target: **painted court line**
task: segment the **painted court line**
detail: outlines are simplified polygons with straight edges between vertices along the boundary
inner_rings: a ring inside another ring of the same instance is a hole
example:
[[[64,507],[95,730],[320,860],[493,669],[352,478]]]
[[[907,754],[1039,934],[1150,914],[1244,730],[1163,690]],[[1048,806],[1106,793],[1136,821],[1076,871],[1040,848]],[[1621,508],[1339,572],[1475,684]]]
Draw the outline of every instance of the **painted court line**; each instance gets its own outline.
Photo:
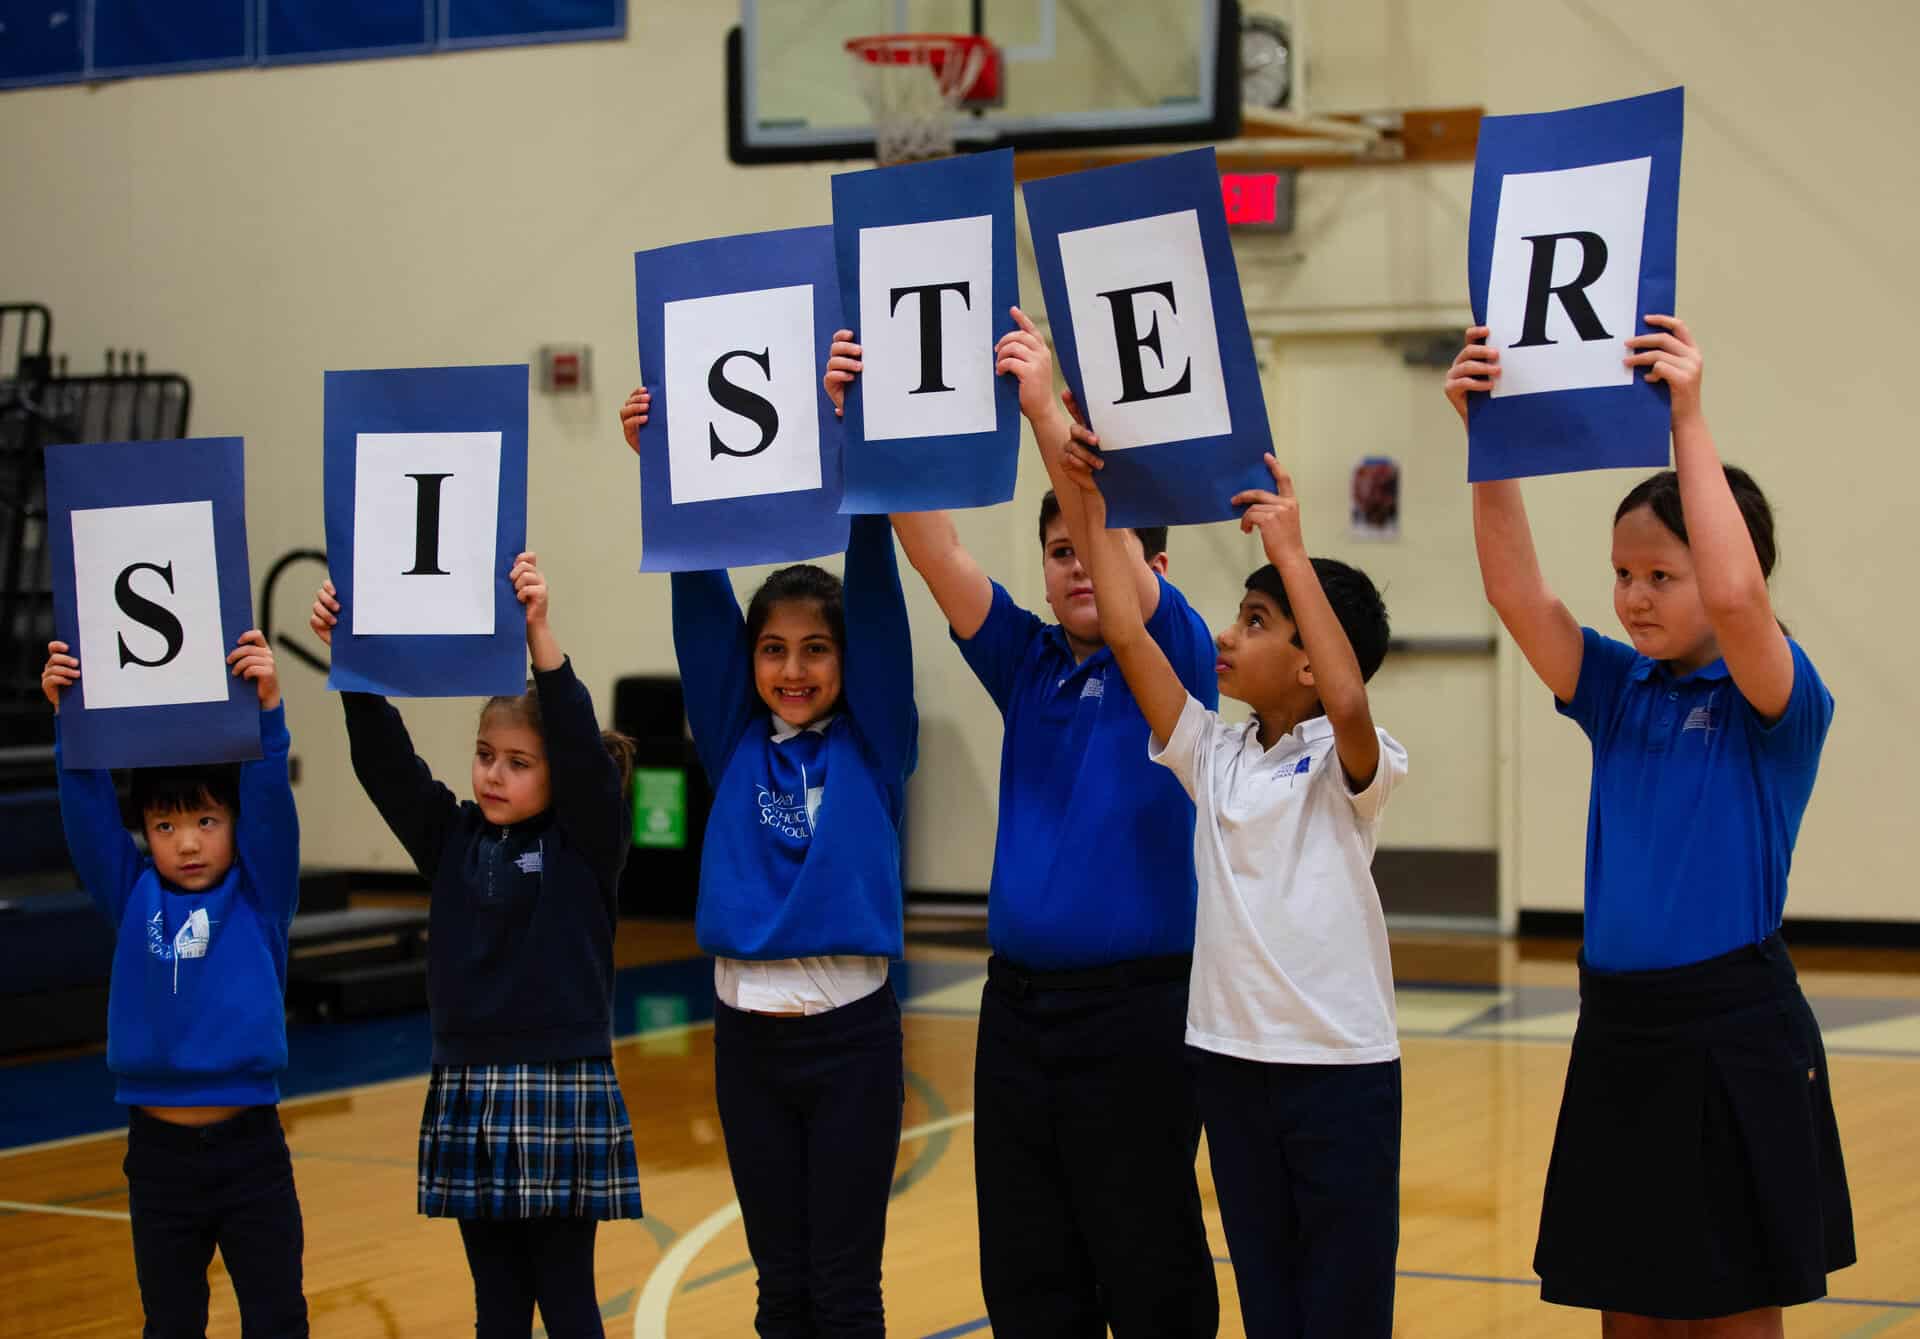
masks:
[[[1891,1314],[1877,1318],[1862,1328],[1850,1332],[1841,1339],[1872,1339],[1913,1318],[1912,1313],[1920,1308],[1920,1302],[1831,1296],[1815,1300],[1814,1305],[1837,1305],[1888,1309]],[[1530,1277],[1526,1278],[1401,1269],[1396,1271],[1397,1278],[1493,1285],[1537,1287],[1540,1280]],[[924,1339],[954,1339],[984,1330],[989,1326],[989,1318],[982,1317],[927,1335]],[[1216,1257],[1216,1264],[1227,1265],[1227,1260]]]
[[[665,1339],[668,1308],[688,1268],[710,1242],[740,1217],[738,1200],[733,1200],[681,1236],[656,1265],[648,1277],[635,1307],[633,1339]],[[969,1111],[905,1129],[901,1135],[901,1143],[913,1142],[972,1122],[975,1116]]]
[[[100,1219],[121,1222],[130,1221],[130,1213],[123,1211],[88,1209],[58,1205],[38,1204],[8,1200],[0,1200],[0,1211],[45,1214]]]

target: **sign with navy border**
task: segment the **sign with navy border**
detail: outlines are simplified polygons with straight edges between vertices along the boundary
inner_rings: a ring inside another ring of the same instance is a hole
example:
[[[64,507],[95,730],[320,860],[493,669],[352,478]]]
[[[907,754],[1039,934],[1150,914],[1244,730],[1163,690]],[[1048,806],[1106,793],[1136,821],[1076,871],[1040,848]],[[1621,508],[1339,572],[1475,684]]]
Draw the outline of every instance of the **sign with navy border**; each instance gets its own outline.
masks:
[[[685,571],[802,560],[844,551],[850,530],[840,507],[842,484],[841,430],[821,382],[833,334],[842,325],[831,225],[687,242],[634,255],[639,354],[644,383],[653,394],[648,424],[641,432],[642,571]]]
[[[186,765],[260,758],[258,690],[230,673],[226,658],[252,624],[244,497],[244,447],[240,438],[174,440],[46,447],[48,529],[56,634],[80,661],[81,677],[61,697],[62,763],[73,769]]]
[[[850,514],[983,507],[1012,499],[1021,437],[1017,381],[995,374],[994,341],[1014,326],[1008,312],[1019,302],[1013,209],[1013,154],[1008,150],[835,175],[832,180],[835,250],[843,308],[863,349],[862,372],[848,387],[844,423],[845,479],[841,510]]]
[[[1240,491],[1272,485],[1262,459],[1273,445],[1258,369],[1237,276],[1214,151],[1208,148],[1027,183],[1024,196],[1052,336],[1065,377],[1097,434],[1106,463],[1099,479],[1114,527],[1212,522],[1237,515],[1229,500]]]
[[[1486,118],[1481,124],[1473,186],[1468,258],[1471,299],[1476,324],[1487,326],[1503,372],[1491,391],[1469,397],[1469,478],[1475,481],[1617,467],[1664,466],[1669,459],[1670,403],[1668,388],[1625,365],[1628,338],[1650,332],[1645,316],[1674,313],[1678,207],[1685,90],[1677,89],[1559,112]]]
[[[526,542],[528,365],[483,366],[326,372],[324,393],[325,509],[330,572],[341,607],[332,645],[331,689],[407,697],[509,695],[525,690],[525,620],[507,575]]]

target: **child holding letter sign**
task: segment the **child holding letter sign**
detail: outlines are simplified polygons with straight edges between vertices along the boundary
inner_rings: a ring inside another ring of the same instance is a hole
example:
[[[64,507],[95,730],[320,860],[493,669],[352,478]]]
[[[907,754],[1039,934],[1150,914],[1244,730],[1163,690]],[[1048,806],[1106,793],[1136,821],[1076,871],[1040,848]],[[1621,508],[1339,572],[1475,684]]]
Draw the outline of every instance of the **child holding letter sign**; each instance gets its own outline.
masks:
[[[766,579],[742,613],[724,569],[672,574],[674,639],[695,747],[715,792],[701,863],[696,926],[699,945],[715,956],[715,1068],[717,1097],[729,1162],[758,1279],[757,1333],[763,1336],[885,1336],[880,1264],[904,1104],[903,1035],[888,965],[904,951],[900,837],[906,782],[918,759],[909,623],[886,517],[852,518],[844,581],[812,563],[781,568]],[[625,438],[636,454],[652,397],[638,388],[620,411]]]
[[[520,553],[508,575],[524,611],[533,682],[525,695],[489,698],[481,712],[471,769],[474,801],[461,803],[416,754],[399,713],[381,695],[342,693],[354,769],[369,797],[432,888],[429,959],[433,1062],[419,1138],[419,1212],[458,1220],[474,1284],[479,1339],[528,1335],[536,1302],[546,1331],[557,1339],[599,1339],[603,1332],[593,1273],[598,1221],[642,1216],[630,1121],[611,1059],[612,955],[619,879],[629,845],[632,741],[598,727],[592,701],[548,623],[548,586],[533,553]],[[317,636],[329,643],[341,608],[330,580],[315,599],[310,623]]]
[[[1193,804],[1174,777],[1148,761],[1149,728],[1106,644],[1087,564],[1078,490],[1044,497],[1037,526],[1051,624],[1019,606],[960,543],[953,520],[944,511],[894,514],[901,545],[949,621],[952,637],[1005,719],[988,934],[993,951],[980,1010],[974,1132],[983,1290],[994,1333],[1013,1339],[1113,1332],[1117,1339],[1211,1339],[1218,1329],[1218,1290],[1194,1171],[1201,1124],[1183,1040],[1194,939]],[[1120,532],[1147,631],[1191,693],[1210,706],[1217,702],[1210,634],[1181,593],[1168,582],[1165,527]],[[1018,379],[1021,408],[1040,433],[1069,431],[1053,393],[1051,355],[1030,318],[1011,308],[1014,326],[994,347],[996,373]],[[837,404],[862,365],[863,348],[843,329],[832,344],[824,385]]]
[[[1408,772],[1405,749],[1374,723],[1365,686],[1386,655],[1390,630],[1384,604],[1368,576],[1343,562],[1307,556],[1291,479],[1268,454],[1273,487],[1234,494],[1242,531],[1259,534],[1269,563],[1248,576],[1236,619],[1216,636],[1219,690],[1252,706],[1253,720],[1226,722],[1188,692],[1146,630],[1094,472],[1103,468],[1095,435],[1081,425],[1068,444],[1057,433],[1036,434],[1051,476],[1080,495],[1102,628],[1152,732],[1151,757],[1178,777],[1198,807],[1194,852],[1199,891],[1187,1039],[1246,1332],[1253,1339],[1300,1335],[1387,1339],[1393,1328],[1401,1111],[1401,1072],[1388,935],[1370,869],[1383,809]]]
[[[1487,597],[1563,714],[1578,723],[1593,744],[1580,1011],[1547,1181],[1535,1264],[1545,1301],[1602,1310],[1604,1335],[1782,1336],[1782,1307],[1825,1296],[1827,1274],[1855,1260],[1850,1204],[1820,1030],[1801,991],[1780,930],[1792,853],[1834,706],[1809,656],[1775,618],[1767,584],[1776,556],[1772,509],[1747,473],[1721,464],[1701,408],[1702,356],[1685,324],[1670,315],[1648,315],[1655,332],[1623,341],[1625,364],[1671,390],[1674,470],[1642,479],[1617,506],[1612,527],[1613,601],[1628,644],[1578,624],[1541,575],[1517,480],[1472,484],[1476,544]],[[1502,361],[1481,325],[1470,329],[1444,387],[1464,423],[1469,395],[1493,389]]]
[[[147,855],[139,853],[125,827],[109,772],[61,766],[58,715],[62,693],[80,679],[81,666],[66,642],[52,641],[41,683],[56,712],[56,765],[67,844],[84,885],[115,928],[107,1062],[116,1079],[116,1099],[130,1107],[126,1162],[134,1257],[148,1335],[205,1335],[209,1301],[207,1271],[216,1245],[233,1284],[245,1333],[284,1339],[309,1333],[302,1284],[303,1223],[278,1104],[278,1077],[287,1061],[284,1004],[288,928],[296,910],[300,867],[298,821],[288,773],[289,737],[273,653],[259,630],[249,630],[228,657],[231,672],[257,688],[262,757],[239,765],[135,769],[131,803],[145,830]]]

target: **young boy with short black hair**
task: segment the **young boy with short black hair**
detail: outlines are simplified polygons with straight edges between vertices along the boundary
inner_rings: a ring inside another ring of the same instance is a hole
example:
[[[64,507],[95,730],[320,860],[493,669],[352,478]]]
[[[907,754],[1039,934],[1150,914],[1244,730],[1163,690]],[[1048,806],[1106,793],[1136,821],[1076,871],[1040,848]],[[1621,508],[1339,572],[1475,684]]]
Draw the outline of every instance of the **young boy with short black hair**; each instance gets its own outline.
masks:
[[[1085,509],[1091,572],[1104,634],[1153,734],[1152,757],[1175,774],[1196,803],[1197,920],[1186,1038],[1194,1066],[1213,1173],[1248,1335],[1389,1339],[1397,1252],[1401,1082],[1390,955],[1384,919],[1370,870],[1381,810],[1406,771],[1405,750],[1372,721],[1365,684],[1386,655],[1389,628],[1384,604],[1365,574],[1341,562],[1307,557],[1290,479],[1269,454],[1274,489],[1239,493],[1242,531],[1259,531],[1269,563],[1249,576],[1236,621],[1216,636],[1219,691],[1253,707],[1253,720],[1229,724],[1188,691],[1144,626],[1125,556],[1095,480],[1097,438],[1082,426],[1065,442],[1041,436],[1042,453],[1059,490],[1075,489]]]
[[[110,991],[107,1063],[116,1080],[116,1100],[130,1107],[126,1171],[136,1269],[148,1336],[205,1336],[209,1300],[207,1271],[216,1246],[232,1279],[247,1339],[296,1339],[309,1333],[302,1284],[303,1227],[286,1140],[278,1115],[278,1077],[287,1060],[284,1006],[288,929],[297,905],[300,837],[288,769],[289,739],[272,650],[257,629],[243,634],[228,661],[233,674],[256,684],[263,757],[235,766],[138,769],[131,778],[134,816],[143,824],[149,852],[142,856],[124,824],[110,772],[61,767],[57,718],[61,695],[81,674],[65,642],[51,642],[41,687],[56,711],[56,764],[65,837],[80,880],[117,931]]]

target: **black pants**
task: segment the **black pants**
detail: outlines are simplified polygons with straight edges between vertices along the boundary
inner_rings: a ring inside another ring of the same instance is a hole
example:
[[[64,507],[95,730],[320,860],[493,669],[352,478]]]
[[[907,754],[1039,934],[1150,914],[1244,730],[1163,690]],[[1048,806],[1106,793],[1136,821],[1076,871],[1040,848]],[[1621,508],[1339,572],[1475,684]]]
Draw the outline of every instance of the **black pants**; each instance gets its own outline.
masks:
[[[1402,1090],[1400,1061],[1352,1065],[1295,1065],[1251,1061],[1191,1048],[1210,1159],[1248,1339],[1389,1339],[1392,1329],[1398,1230]]]
[[[887,1206],[900,1139],[904,1094],[901,1018],[890,983],[869,996],[824,1014],[794,1018],[757,1015],[717,1004],[715,1026],[717,1099],[731,1171],[758,1280],[757,1333],[765,1339],[884,1337],[881,1268]]]
[[[145,1318],[144,1339],[199,1339],[206,1334],[209,1299],[207,1271],[217,1246],[237,1296],[244,1339],[301,1339],[308,1334],[307,1309],[302,1289],[303,1226],[286,1142],[276,1108],[262,1105],[212,1125],[193,1127],[170,1124],[131,1107],[126,1160],[135,1264]]]
[[[598,1220],[575,1218],[534,1218],[530,1219],[460,1219],[460,1229],[474,1283],[477,1339],[529,1339],[536,1301],[546,1333],[554,1339],[603,1339],[604,1334],[594,1281],[594,1248]]]
[[[991,960],[981,1008],[975,1080],[975,1150],[983,1288],[995,1339],[1103,1339],[1110,1325],[1115,1339],[1212,1339],[1218,1328],[1218,1287],[1203,1224],[1195,1168],[1200,1122],[1184,1046],[1188,960],[1154,959],[1074,974],[1031,975],[997,957]]]

